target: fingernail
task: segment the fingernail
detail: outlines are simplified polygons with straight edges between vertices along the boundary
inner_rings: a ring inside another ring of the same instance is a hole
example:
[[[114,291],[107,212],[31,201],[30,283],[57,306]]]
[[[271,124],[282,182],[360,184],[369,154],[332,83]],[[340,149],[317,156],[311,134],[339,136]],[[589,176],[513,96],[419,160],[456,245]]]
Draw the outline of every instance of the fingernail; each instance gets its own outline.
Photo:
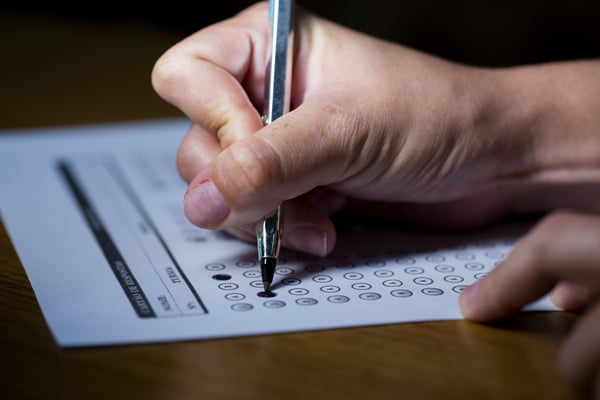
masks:
[[[319,229],[313,227],[301,226],[302,227],[297,227],[290,231],[287,237],[288,244],[294,249],[306,252],[323,257],[323,256],[327,255],[327,231]]]
[[[567,304],[565,301],[565,295],[568,295],[567,290],[569,289],[563,284],[559,283],[550,294],[550,298],[553,304],[557,306],[557,307],[561,309],[565,309],[567,308]]]
[[[473,306],[476,295],[477,297],[478,284],[474,283],[466,288],[460,293],[459,300],[459,304],[461,312],[464,318],[469,319],[473,317]]]
[[[561,309],[568,311],[573,311],[577,312],[585,309],[589,302],[589,298],[582,292],[582,288],[565,282],[561,282],[550,292],[550,298],[554,305]]]
[[[209,228],[214,226],[225,219],[231,210],[225,199],[218,190],[211,180],[205,179],[187,194],[184,200],[184,213],[191,222],[197,226]]]

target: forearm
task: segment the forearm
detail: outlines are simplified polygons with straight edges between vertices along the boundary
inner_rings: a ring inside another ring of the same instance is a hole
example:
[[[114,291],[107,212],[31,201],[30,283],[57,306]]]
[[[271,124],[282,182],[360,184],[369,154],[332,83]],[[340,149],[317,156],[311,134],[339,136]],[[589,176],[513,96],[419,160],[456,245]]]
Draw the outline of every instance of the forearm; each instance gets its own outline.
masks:
[[[493,131],[492,137],[498,138],[500,157],[506,157],[505,165],[495,180],[509,197],[507,201],[514,212],[544,211],[556,208],[570,208],[599,211],[600,207],[595,200],[600,193],[600,61],[577,61],[483,71],[485,86],[483,91],[487,95],[481,103],[476,126]]]

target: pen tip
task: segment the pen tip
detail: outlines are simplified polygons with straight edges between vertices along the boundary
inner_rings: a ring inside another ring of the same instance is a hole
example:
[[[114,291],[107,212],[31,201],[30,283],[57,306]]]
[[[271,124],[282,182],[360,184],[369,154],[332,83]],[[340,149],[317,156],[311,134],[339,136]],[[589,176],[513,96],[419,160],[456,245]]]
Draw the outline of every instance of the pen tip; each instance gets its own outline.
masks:
[[[261,271],[263,286],[265,292],[270,292],[271,285],[275,271],[277,260],[273,257],[266,257],[261,259]]]

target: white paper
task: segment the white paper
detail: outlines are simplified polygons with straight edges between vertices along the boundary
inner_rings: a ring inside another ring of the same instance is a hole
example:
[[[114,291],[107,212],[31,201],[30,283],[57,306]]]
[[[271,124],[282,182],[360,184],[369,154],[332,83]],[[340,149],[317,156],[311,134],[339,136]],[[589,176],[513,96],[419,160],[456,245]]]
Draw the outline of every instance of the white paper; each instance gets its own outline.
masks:
[[[523,225],[505,225],[471,235],[436,235],[355,225],[343,227],[334,254],[321,258],[284,250],[273,283],[275,298],[258,297],[261,286],[256,247],[222,233],[194,228],[183,216],[182,199],[186,186],[175,171],[175,152],[190,123],[184,118],[102,125],[68,127],[4,133],[0,137],[0,214],[29,277],[51,331],[60,346],[90,346],[212,338],[434,320],[461,319],[457,300],[460,290],[482,277],[507,256],[516,239],[528,229]],[[555,310],[546,297],[526,309]]]

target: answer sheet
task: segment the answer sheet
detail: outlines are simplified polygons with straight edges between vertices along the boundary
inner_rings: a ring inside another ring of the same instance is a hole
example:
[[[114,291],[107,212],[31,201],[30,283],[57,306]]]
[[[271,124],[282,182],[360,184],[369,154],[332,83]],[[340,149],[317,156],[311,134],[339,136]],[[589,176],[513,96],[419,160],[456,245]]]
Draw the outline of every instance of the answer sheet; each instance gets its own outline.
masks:
[[[235,239],[223,232],[205,230],[192,226],[183,215],[182,201],[186,186],[175,169],[176,150],[190,123],[184,119],[161,120],[3,132],[0,136],[0,214],[26,271],[50,329],[58,345],[65,347],[110,345],[228,337],[433,320],[461,319],[457,299],[461,289],[481,278],[505,258],[518,238],[529,228],[524,224],[509,224],[466,235],[412,233],[407,228],[341,224],[336,251],[324,259],[283,249],[273,284],[274,297],[264,298],[257,295],[262,289],[256,245]],[[527,307],[531,310],[554,310],[547,297]]]

